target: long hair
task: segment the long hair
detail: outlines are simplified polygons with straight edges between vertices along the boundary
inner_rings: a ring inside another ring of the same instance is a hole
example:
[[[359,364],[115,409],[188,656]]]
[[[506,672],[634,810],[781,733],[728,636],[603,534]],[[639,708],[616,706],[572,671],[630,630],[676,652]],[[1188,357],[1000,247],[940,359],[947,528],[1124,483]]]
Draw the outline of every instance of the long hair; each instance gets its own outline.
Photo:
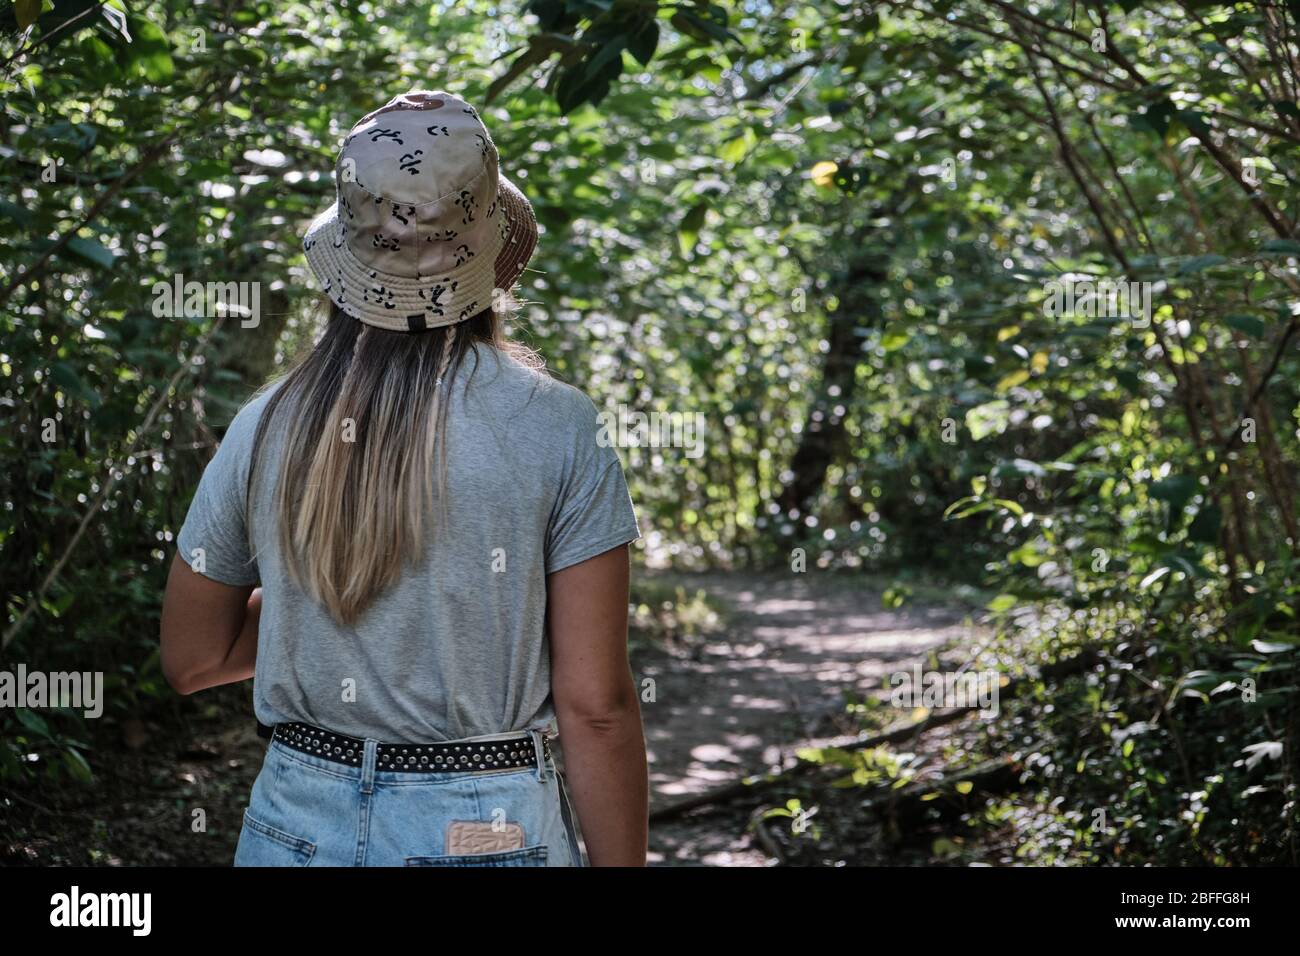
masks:
[[[335,620],[351,627],[370,603],[396,580],[404,564],[420,563],[434,497],[446,508],[446,417],[451,384],[468,356],[477,364],[480,348],[495,348],[538,366],[532,352],[503,338],[500,317],[491,308],[462,323],[416,333],[389,331],[362,324],[332,305],[324,335],[307,357],[283,378],[281,387],[268,399],[255,432],[249,482],[250,504],[261,449],[272,429],[285,432],[274,499],[281,553],[294,580],[320,602]]]

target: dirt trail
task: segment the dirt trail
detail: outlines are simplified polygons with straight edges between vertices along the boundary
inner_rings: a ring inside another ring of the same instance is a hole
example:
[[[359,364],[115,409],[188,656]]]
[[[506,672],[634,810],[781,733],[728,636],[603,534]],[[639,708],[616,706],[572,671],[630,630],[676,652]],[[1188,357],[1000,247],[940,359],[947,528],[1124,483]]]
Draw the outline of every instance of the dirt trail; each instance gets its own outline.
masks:
[[[973,638],[960,603],[910,603],[897,611],[882,608],[878,581],[814,572],[803,574],[678,576],[670,579],[692,591],[700,587],[730,609],[725,629],[711,638],[691,660],[652,650],[636,655],[634,666],[638,679],[655,678],[656,700],[642,705],[650,758],[651,805],[654,809],[746,776],[792,762],[794,750],[808,740],[858,730],[843,712],[847,694],[858,699],[879,692],[887,674],[906,668],[935,648]],[[652,827],[650,840],[652,865],[766,866],[769,861],[744,832],[744,814],[738,819],[716,814],[693,820],[688,816]]]

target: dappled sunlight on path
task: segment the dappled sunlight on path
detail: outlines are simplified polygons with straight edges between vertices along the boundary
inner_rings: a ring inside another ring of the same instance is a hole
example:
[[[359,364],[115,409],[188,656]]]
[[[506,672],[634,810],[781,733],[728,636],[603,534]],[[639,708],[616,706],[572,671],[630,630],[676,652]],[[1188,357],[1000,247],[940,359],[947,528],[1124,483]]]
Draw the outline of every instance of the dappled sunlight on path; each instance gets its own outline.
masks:
[[[712,636],[690,660],[652,650],[636,656],[636,679],[654,678],[656,699],[642,705],[649,754],[652,810],[792,761],[794,750],[808,740],[855,730],[845,711],[846,702],[881,693],[890,673],[907,668],[933,650],[973,638],[975,631],[958,607],[911,606],[889,611],[880,605],[881,584],[871,579],[812,574],[796,575],[715,574],[672,578],[690,592],[702,588],[729,610],[725,630]],[[651,863],[723,865],[764,865],[763,854],[750,846],[744,833],[679,819],[651,827]]]

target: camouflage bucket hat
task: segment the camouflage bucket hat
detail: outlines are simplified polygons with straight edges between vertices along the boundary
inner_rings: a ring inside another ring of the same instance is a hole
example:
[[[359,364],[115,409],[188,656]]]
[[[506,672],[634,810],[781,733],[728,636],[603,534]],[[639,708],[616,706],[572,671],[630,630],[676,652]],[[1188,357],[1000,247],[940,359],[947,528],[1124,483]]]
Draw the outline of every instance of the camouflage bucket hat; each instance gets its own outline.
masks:
[[[537,242],[537,224],[530,202],[498,169],[498,151],[477,112],[463,99],[442,91],[411,91],[360,119],[343,143],[336,169],[337,201],[314,220],[303,239],[307,261],[325,293],[344,312],[369,325],[391,330],[416,332],[465,321],[493,305],[495,290],[510,290],[524,270]]]

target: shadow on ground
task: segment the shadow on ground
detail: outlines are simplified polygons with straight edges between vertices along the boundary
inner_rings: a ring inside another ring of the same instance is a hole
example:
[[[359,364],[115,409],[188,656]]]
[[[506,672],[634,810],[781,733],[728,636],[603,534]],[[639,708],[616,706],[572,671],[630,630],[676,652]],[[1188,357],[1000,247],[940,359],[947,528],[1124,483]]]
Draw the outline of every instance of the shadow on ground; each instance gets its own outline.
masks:
[[[644,649],[633,658],[637,679],[653,678],[655,700],[641,704],[649,752],[653,810],[757,773],[790,765],[796,749],[810,740],[857,732],[857,723],[846,714],[846,702],[879,694],[892,672],[906,669],[933,650],[970,640],[975,633],[959,603],[915,603],[893,611],[881,606],[882,585],[867,577],[809,573],[804,574],[671,576],[667,579],[690,590],[703,589],[728,607],[725,629],[698,647],[689,659],[655,648]],[[651,861],[658,864],[739,866],[766,865],[770,860],[745,832],[746,814],[707,813],[688,816],[651,827]]]

